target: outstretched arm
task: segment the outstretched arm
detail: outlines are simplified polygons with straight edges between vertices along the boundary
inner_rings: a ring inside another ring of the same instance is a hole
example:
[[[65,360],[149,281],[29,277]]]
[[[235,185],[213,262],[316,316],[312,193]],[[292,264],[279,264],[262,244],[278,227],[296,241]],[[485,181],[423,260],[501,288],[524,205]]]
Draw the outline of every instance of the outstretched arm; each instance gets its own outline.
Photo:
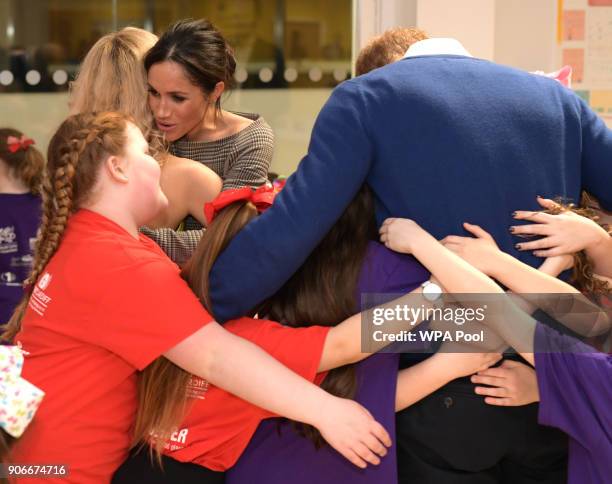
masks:
[[[318,428],[323,436],[334,448],[357,466],[365,468],[366,462],[377,464],[391,442],[388,433],[364,408],[354,402],[332,396],[289,370],[256,345],[230,333],[215,322],[211,322],[166,352],[164,356],[185,370],[206,379],[217,386],[271,412],[299,421],[308,423]]]
[[[241,230],[216,261],[210,276],[210,291],[214,315],[221,322],[246,313],[260,302],[277,291],[306,258],[340,216],[366,178],[370,168],[372,147],[369,134],[364,124],[366,109],[357,84],[347,80],[336,88],[320,113],[314,127],[308,152],[271,207]]]
[[[441,242],[449,249],[486,274],[497,280],[511,291],[521,296],[527,304],[527,311],[532,312],[539,307],[578,333],[585,335],[601,334],[609,328],[609,322],[605,313],[575,288],[551,275],[553,267],[546,267],[558,264],[559,260],[544,264],[540,271],[531,267],[499,249],[491,235],[478,226],[465,223],[464,228],[475,236],[474,237],[448,236]],[[540,214],[550,217],[555,217],[547,214]]]
[[[450,293],[498,293],[503,294],[503,290],[488,277],[446,248],[414,221],[405,219],[391,218],[385,221],[381,228],[381,240],[390,249],[404,253],[412,253],[431,273],[434,278],[440,283],[444,290]],[[367,311],[353,316],[330,330],[326,340],[320,364],[319,371],[323,371],[359,361],[366,357],[369,353],[362,353],[361,328],[362,318],[367,317]],[[417,288],[406,296],[398,298],[378,307],[378,309],[392,308],[398,305],[414,305],[416,295],[422,293],[422,288]],[[388,345],[387,341],[368,341],[368,350],[377,351]],[[415,329],[416,325],[412,325],[407,320],[404,325],[393,326],[398,331]],[[418,300],[418,306],[432,308],[431,303],[424,298]]]

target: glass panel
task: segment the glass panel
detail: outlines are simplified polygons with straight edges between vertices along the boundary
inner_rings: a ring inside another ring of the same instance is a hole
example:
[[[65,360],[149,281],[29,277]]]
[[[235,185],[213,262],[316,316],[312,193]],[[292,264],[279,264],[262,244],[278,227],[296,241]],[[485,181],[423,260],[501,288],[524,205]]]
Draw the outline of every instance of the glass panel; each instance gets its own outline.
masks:
[[[13,126],[32,136],[43,153],[54,129],[67,114],[67,88],[87,50],[103,35],[128,25],[136,26],[161,34],[168,25],[182,18],[208,18],[218,27],[234,48],[237,60],[238,89],[223,100],[224,108],[261,113],[275,131],[275,153],[272,170],[289,175],[306,151],[312,126],[317,114],[329,95],[331,88],[350,75],[352,7],[351,0],[21,0],[0,0],[0,126]]]
[[[0,74],[0,92],[28,92],[63,91],[67,89],[69,80],[73,77],[83,56],[99,37],[113,28],[112,1],[84,2],[73,0],[0,0],[0,71],[5,71]]]

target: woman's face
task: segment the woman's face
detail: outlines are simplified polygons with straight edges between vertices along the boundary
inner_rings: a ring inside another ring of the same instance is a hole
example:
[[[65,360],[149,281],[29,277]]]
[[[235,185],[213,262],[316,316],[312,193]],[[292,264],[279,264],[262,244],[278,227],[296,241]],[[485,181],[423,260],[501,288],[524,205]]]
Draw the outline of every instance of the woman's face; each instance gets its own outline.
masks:
[[[149,92],[148,99],[149,106],[154,116],[158,129],[165,133],[166,139],[171,142],[179,139],[186,135],[191,139],[195,138],[198,132],[203,126],[204,117],[209,105],[208,100],[199,86],[193,84],[186,75],[183,67],[173,61],[164,61],[153,65],[149,70],[148,75]]]

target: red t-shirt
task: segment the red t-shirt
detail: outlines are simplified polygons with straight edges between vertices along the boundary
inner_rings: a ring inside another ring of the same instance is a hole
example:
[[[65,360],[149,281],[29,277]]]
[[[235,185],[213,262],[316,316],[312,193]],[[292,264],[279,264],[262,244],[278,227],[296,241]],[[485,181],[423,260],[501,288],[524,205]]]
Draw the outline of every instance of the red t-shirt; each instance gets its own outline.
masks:
[[[192,462],[216,471],[223,471],[233,466],[246,447],[262,419],[275,415],[224,391],[200,378],[192,377],[188,391],[189,395],[194,398],[189,414],[167,444],[164,453],[180,462]],[[324,343],[330,328],[317,326],[302,328],[290,328],[271,321],[242,318],[231,321],[224,325],[225,329],[258,345],[286,366],[308,380],[318,382],[317,371],[322,354]]]
[[[37,282],[17,340],[29,354],[25,358],[22,376],[47,393],[31,424],[17,444],[11,457],[11,462],[35,464],[64,464],[70,468],[67,479],[43,479],[44,483],[100,484],[109,481],[113,473],[126,457],[131,437],[130,432],[137,408],[136,373],[165,352],[212,320],[179,274],[179,268],[167,258],[154,242],[144,236],[137,240],[109,219],[88,210],[81,210],[69,219],[64,238]],[[35,482],[27,478],[19,482]]]

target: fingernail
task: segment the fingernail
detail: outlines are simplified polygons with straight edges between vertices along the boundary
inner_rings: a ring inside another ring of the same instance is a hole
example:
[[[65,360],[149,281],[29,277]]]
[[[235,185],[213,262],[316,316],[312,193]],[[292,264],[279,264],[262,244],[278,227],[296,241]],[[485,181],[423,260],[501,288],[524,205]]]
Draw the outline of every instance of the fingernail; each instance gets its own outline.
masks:
[[[516,227],[511,226],[510,228],[509,226],[509,231],[510,233],[514,233],[516,229],[514,228]]]
[[[514,247],[516,248],[514,249],[521,250],[521,244],[517,243]]]
[[[537,198],[544,198],[540,195],[537,195]]]
[[[513,211],[515,212],[512,212],[512,217],[516,217],[517,215],[517,211]]]

